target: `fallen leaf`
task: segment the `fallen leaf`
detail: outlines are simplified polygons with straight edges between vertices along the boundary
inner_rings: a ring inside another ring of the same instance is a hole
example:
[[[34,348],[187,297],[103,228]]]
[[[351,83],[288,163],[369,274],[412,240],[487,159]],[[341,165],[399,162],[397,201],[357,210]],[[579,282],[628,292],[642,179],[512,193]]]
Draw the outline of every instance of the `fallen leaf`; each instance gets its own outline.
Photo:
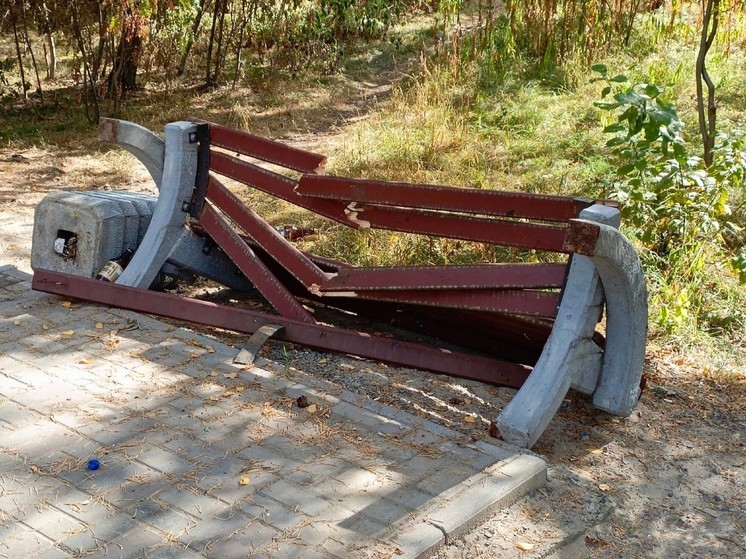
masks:
[[[243,386],[237,386],[234,388],[235,392],[239,393],[245,390],[247,388]]]
[[[218,376],[218,373],[215,371],[211,371],[208,376],[213,378]]]
[[[101,329],[103,328],[103,324],[100,322],[99,322],[95,324],[95,328],[97,329]]]
[[[89,365],[94,363],[94,360],[91,358],[86,358],[79,361],[79,364],[82,364]]]
[[[224,377],[228,379],[233,379],[237,378],[238,374],[239,373],[232,372],[234,373],[228,373],[224,374]]]
[[[223,397],[229,397],[235,395],[236,393],[235,391],[229,390],[230,391],[226,391],[223,393]]]
[[[65,301],[61,303],[61,306],[67,308],[71,307],[72,303],[69,301]]]
[[[472,416],[471,415],[467,415],[464,419],[465,422],[468,423],[476,423],[476,419]]]
[[[316,412],[318,408],[316,404],[310,404],[306,409],[307,412],[310,413],[314,413]]]
[[[528,551],[532,550],[535,546],[535,545],[530,543],[524,542],[518,542],[517,544],[516,542],[516,547],[520,550],[524,551]]]
[[[320,359],[318,362],[319,365],[323,365],[328,363],[328,359],[327,359],[323,358],[325,359]]]
[[[67,330],[62,332],[61,333],[61,334],[67,336],[71,336],[74,334],[74,330]]]
[[[247,476],[242,476],[239,481],[239,485],[240,485],[244,486],[249,484],[250,482],[250,478]]]
[[[603,483],[602,483],[598,485],[598,487],[601,491],[606,492],[610,491],[612,489],[610,485]]]
[[[43,325],[42,326],[43,330],[48,330],[49,328],[50,327],[46,324],[45,324]]]
[[[596,538],[589,536],[585,536],[585,542],[587,547],[602,547],[608,545],[607,541],[600,537]]]
[[[591,454],[595,454],[596,455],[601,454],[603,453],[603,449],[594,449],[590,451]]]
[[[21,324],[21,321],[19,320],[15,320],[13,324],[16,325],[16,326]]]
[[[491,421],[488,430],[488,435],[493,438],[498,438],[500,437],[497,425],[494,421]]]

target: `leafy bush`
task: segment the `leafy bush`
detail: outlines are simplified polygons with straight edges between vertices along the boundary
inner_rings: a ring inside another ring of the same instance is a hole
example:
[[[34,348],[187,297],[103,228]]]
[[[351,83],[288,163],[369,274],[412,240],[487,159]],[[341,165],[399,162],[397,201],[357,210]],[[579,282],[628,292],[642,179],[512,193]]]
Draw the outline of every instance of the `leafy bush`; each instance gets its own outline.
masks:
[[[742,188],[746,167],[743,137],[737,133],[727,136],[720,133],[715,145],[713,162],[708,168],[701,157],[694,154],[684,134],[684,127],[674,104],[665,100],[665,87],[653,84],[630,84],[625,75],[610,76],[606,67],[599,64],[591,67],[599,76],[593,80],[605,82],[600,101],[594,103],[599,109],[613,113],[617,119],[603,130],[612,136],[606,143],[614,158],[617,173],[612,182],[612,195],[623,203],[623,213],[634,234],[644,245],[643,257],[650,279],[654,283],[653,296],[657,303],[659,324],[670,332],[695,325],[707,314],[705,284],[712,279],[708,276],[711,262],[720,265],[728,262],[746,280],[746,256],[725,241],[739,230],[732,220],[728,202],[732,191]]]

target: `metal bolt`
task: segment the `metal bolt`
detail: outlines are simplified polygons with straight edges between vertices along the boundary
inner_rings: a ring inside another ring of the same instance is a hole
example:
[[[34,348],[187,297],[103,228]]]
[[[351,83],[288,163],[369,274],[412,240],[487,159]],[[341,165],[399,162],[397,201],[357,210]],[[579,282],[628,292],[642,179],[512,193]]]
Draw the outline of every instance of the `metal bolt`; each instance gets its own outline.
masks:
[[[192,143],[196,143],[198,140],[198,136],[197,132],[190,132],[189,135],[189,142]]]
[[[188,202],[183,202],[182,207],[182,211],[185,212],[189,212],[191,207],[191,204]]]

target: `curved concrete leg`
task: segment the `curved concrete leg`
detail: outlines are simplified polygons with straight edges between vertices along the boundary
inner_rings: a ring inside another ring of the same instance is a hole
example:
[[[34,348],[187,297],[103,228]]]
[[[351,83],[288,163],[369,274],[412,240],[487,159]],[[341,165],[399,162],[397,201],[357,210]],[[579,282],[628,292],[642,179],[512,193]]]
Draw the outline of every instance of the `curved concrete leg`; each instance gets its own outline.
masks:
[[[606,340],[603,363],[599,384],[593,395],[593,403],[595,407],[620,416],[629,416],[639,399],[641,377],[644,364],[648,314],[646,285],[640,261],[634,249],[627,239],[618,230],[600,224],[599,236],[592,259],[604,287],[607,317]]]
[[[144,127],[128,121],[108,118],[101,118],[99,124],[99,141],[116,144],[126,149],[140,160],[148,171],[159,189],[161,188],[164,166],[165,143],[156,135]]]
[[[165,151],[162,181],[158,200],[149,226],[133,258],[117,281],[118,284],[148,289],[155,279],[159,271],[183,233],[187,215],[183,208],[190,202],[194,187],[197,167],[197,143],[190,142],[190,135],[196,132],[197,126],[190,122],[177,122],[165,125]]]
[[[585,393],[594,393],[594,404],[600,407],[595,399],[601,387],[596,388],[600,377],[602,386],[606,377],[608,399],[613,403],[602,408],[610,411],[624,408],[614,402],[628,401],[628,384],[635,381],[636,361],[629,356],[630,351],[644,354],[645,328],[634,331],[633,326],[647,323],[647,311],[636,303],[618,308],[627,298],[637,301],[641,298],[635,287],[642,281],[642,273],[634,250],[616,228],[619,224],[619,211],[613,208],[595,205],[580,213],[584,221],[594,222],[602,232],[603,246],[597,246],[593,257],[573,254],[567,282],[553,330],[537,363],[527,381],[495,421],[504,440],[519,446],[528,447],[533,445],[548,425],[571,387]],[[601,313],[604,295],[608,306],[607,344],[604,352],[591,340]],[[637,374],[635,386],[639,385],[640,368]],[[624,389],[616,386],[617,381],[624,383]],[[632,266],[632,256],[639,267]],[[631,342],[629,350],[624,347]]]

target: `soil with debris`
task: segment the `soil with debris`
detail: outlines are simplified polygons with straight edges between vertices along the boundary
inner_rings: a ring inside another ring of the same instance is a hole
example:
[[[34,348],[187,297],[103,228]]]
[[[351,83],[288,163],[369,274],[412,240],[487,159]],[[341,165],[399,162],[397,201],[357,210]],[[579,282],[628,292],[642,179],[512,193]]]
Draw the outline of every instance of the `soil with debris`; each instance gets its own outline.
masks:
[[[550,464],[548,485],[495,515],[461,539],[435,553],[438,559],[469,559],[483,557],[567,558],[571,557],[638,558],[704,557],[746,559],[746,413],[746,374],[743,369],[713,375],[701,358],[677,355],[672,348],[650,345],[646,365],[647,386],[632,417],[622,419],[597,411],[581,396],[570,394],[533,450]],[[264,347],[262,355],[281,364],[287,375],[297,370],[322,376],[351,390],[466,433],[476,440],[488,437],[488,426],[512,395],[511,390],[353,358],[275,342]],[[154,193],[146,172],[127,155],[114,151],[80,155],[50,148],[0,149],[0,262],[29,271],[34,206],[50,191],[65,189],[125,190]],[[246,339],[226,332],[211,332],[222,341],[240,346]],[[317,151],[327,141],[316,135],[310,142]],[[328,136],[329,146],[339,140]]]

